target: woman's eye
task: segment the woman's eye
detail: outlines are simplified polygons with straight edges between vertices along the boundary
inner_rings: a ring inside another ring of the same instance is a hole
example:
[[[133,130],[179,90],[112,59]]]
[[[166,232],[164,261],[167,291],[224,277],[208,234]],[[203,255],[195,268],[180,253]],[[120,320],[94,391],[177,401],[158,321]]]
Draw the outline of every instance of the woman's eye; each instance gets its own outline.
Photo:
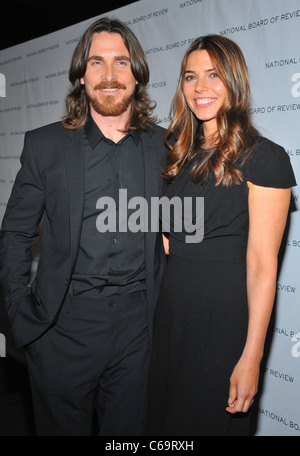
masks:
[[[185,81],[189,82],[193,80],[194,78],[195,80],[195,76],[191,75],[187,75],[185,78]]]

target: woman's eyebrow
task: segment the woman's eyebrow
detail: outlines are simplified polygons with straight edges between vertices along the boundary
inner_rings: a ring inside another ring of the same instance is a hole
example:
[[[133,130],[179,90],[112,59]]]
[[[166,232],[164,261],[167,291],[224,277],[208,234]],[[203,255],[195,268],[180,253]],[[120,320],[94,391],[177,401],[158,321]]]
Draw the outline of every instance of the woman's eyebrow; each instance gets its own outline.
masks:
[[[185,70],[184,74],[185,73],[196,73],[196,71],[194,70]],[[204,72],[208,72],[215,71],[215,68],[212,68],[204,70]]]

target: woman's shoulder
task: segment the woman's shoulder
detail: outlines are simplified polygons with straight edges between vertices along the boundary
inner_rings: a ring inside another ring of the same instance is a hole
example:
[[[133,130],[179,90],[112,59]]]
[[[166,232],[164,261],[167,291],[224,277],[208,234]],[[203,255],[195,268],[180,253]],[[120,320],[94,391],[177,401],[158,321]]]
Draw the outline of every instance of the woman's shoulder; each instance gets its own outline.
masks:
[[[243,170],[245,177],[245,179],[257,185],[269,187],[284,188],[288,188],[296,185],[296,182],[289,156],[283,147],[267,138],[263,137],[258,137],[255,145],[244,165]]]

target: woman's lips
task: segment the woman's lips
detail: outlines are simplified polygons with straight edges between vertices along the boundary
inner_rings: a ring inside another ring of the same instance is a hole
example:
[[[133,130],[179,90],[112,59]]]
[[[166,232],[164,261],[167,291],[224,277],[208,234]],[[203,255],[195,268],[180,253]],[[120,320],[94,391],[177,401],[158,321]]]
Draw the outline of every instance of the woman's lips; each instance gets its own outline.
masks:
[[[194,100],[197,107],[204,108],[209,106],[214,103],[217,99],[215,98],[209,98],[205,97],[207,98],[197,98]]]

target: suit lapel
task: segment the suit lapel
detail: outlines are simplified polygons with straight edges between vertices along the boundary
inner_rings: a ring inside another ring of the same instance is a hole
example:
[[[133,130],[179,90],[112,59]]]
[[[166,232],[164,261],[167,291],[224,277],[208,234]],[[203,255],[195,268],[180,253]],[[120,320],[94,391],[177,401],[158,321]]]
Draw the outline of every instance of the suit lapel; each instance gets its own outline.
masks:
[[[83,130],[78,131],[68,131],[64,151],[65,149],[65,156],[66,172],[68,181],[69,195],[69,217],[70,223],[71,257],[73,266],[77,256],[83,216],[85,187],[84,176],[84,159],[83,136],[84,138]]]
[[[143,147],[144,157],[144,166],[145,188],[145,197],[147,200],[149,206],[151,202],[151,197],[159,195],[158,183],[159,175],[159,170],[158,155],[155,150],[155,145],[152,137],[153,133],[151,132],[145,132],[142,136]]]
[[[153,274],[155,246],[156,237],[157,233],[151,231],[151,198],[159,196],[159,163],[158,159],[159,155],[156,151],[154,142],[153,132],[150,130],[143,133],[142,138],[144,158],[144,173],[145,191],[145,195],[148,205],[148,232],[145,237],[145,255],[146,273],[149,279],[149,281]],[[148,285],[152,285],[149,282],[148,280]]]

